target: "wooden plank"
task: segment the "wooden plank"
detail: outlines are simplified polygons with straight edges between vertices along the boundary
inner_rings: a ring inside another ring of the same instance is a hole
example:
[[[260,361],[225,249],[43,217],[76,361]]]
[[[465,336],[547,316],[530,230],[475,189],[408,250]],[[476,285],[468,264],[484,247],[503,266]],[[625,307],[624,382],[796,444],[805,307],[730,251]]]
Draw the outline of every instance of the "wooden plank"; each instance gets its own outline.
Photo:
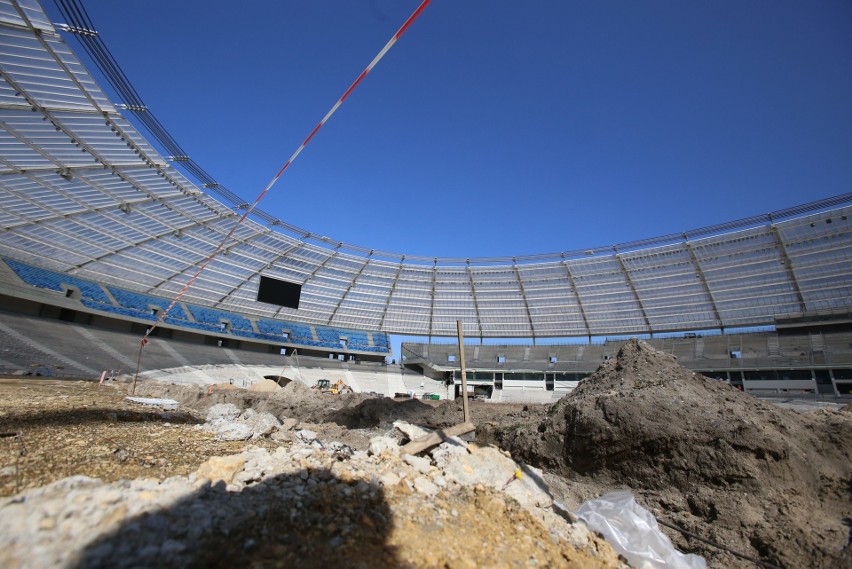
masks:
[[[464,422],[442,430],[438,430],[418,439],[414,440],[403,446],[400,450],[400,454],[409,454],[414,455],[436,446],[452,437],[459,436],[475,431],[475,426],[469,422]]]

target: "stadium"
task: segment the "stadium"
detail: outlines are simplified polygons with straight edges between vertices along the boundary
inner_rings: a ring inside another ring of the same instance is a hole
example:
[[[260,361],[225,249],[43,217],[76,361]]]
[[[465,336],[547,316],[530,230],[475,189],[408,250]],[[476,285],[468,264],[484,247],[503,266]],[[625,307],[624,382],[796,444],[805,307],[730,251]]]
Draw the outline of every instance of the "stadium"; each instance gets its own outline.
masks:
[[[852,394],[852,193],[822,197],[790,207],[768,203],[765,214],[719,220],[717,224],[678,233],[541,254],[480,257],[409,255],[343,242],[287,221],[223,186],[182,148],[143,102],[76,0],[56,2],[65,21],[57,24],[35,0],[0,0],[0,369],[4,378],[41,378],[175,384],[182,386],[251,386],[264,380],[344,383],[357,393],[423,400],[460,399],[463,374],[471,397],[488,404],[519,404],[512,413],[527,413],[526,404],[555,404],[638,338],[687,369],[761,398],[846,404]],[[782,563],[786,558],[745,539],[760,558]]]
[[[420,389],[438,393],[446,379],[459,376],[458,350],[441,344],[456,337],[456,321],[462,320],[473,382],[492,399],[539,401],[564,394],[616,350],[620,339],[639,336],[678,356],[686,366],[755,392],[837,395],[852,391],[850,231],[848,217],[852,193],[692,231],[609,246],[512,258],[463,258],[414,257],[360,247],[318,236],[256,208],[239,227],[235,225],[250,204],[223,187],[189,158],[137,98],[112,102],[89,72],[40,9],[6,6],[4,26],[2,258],[5,350],[0,364],[6,371],[89,378],[105,369],[133,373],[136,339],[183,293],[155,331],[141,373],[203,364],[242,365],[237,376],[255,378],[273,371],[248,372],[248,366],[282,367],[281,353],[305,355],[300,366],[319,367],[331,357],[338,375],[345,361],[366,367],[389,360],[404,368],[371,370],[362,381],[364,390],[390,394]],[[295,300],[258,301],[260,280],[296,286]],[[72,20],[68,29],[92,54],[104,49],[98,36],[84,33],[89,22]],[[100,71],[117,93],[135,93],[106,59]],[[425,343],[405,343],[402,354],[391,354],[389,335],[422,336]],[[221,243],[224,247],[188,287],[196,270]],[[169,340],[182,343],[180,359],[165,354]],[[510,346],[493,346],[494,339],[513,339]],[[136,120],[150,130],[146,136],[133,125]],[[87,363],[74,358],[78,353],[89,353]]]

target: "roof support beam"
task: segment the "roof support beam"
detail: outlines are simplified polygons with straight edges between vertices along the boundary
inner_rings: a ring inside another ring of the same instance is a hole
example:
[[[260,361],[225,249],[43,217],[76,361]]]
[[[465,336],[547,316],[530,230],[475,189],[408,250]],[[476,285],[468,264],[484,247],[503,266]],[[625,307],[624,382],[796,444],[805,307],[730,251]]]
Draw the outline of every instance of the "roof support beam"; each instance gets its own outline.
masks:
[[[647,328],[649,334],[653,334],[649,318],[639,295],[631,278],[624,262],[619,253],[617,251],[614,256],[620,267],[624,277],[636,300]]]
[[[483,330],[480,312],[478,305],[476,290],[469,259],[467,261],[467,271],[470,283],[471,291],[475,309],[480,340],[482,340],[483,336]]]
[[[566,272],[566,274],[570,288],[574,294],[577,304],[580,313],[586,330],[586,334],[591,338],[591,330],[581,298],[577,289],[576,282],[574,278],[569,265],[563,252],[562,257],[562,264]]]
[[[405,257],[403,256],[395,275],[383,309],[381,319],[379,325],[379,330],[383,332],[386,318],[389,308],[390,303],[396,289],[403,267]]]
[[[716,300],[710,288],[700,263],[700,261],[691,244],[688,240],[684,240],[684,245],[689,253],[696,270],[696,276],[700,279],[707,297],[711,304],[716,321],[720,328],[724,329],[724,324],[723,324]]]
[[[787,253],[786,248],[776,225],[772,223],[770,230],[774,240],[786,272],[789,282],[795,293],[800,306],[800,310],[803,314],[806,313],[806,305],[805,300],[792,267],[792,263]]]
[[[437,257],[434,261],[432,272],[430,313],[429,318],[428,333],[429,341],[431,344],[431,340],[434,330],[434,313],[436,298],[437,265]]]
[[[340,307],[353,287],[354,287],[357,280],[369,264],[372,250],[368,255],[364,263],[353,276],[346,290],[332,312],[327,321],[327,325],[332,325],[332,322]]]
[[[513,268],[518,281],[519,289],[525,308],[530,331],[530,335],[533,341],[533,345],[535,345],[536,334],[526,293],[520,273],[514,258],[513,260]]]

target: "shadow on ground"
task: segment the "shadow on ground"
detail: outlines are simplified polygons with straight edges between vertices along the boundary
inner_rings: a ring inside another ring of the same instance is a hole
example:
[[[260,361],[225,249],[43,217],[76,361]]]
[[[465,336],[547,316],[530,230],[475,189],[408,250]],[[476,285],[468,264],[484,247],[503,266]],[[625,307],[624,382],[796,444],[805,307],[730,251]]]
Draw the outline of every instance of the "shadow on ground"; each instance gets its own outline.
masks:
[[[126,567],[186,568],[283,567],[329,568],[344,567],[400,567],[394,548],[387,544],[393,521],[381,487],[363,482],[345,482],[336,478],[329,470],[320,469],[273,477],[238,492],[227,492],[222,481],[213,486],[208,485],[168,507],[126,519],[118,529],[90,543],[69,565],[78,569]]]

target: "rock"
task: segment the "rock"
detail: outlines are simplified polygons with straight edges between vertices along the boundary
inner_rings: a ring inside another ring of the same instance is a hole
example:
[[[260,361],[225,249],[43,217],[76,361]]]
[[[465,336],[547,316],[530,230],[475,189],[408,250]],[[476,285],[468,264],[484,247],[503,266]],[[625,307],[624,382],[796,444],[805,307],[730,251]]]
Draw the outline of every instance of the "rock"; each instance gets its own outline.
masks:
[[[429,434],[435,430],[425,428],[402,421],[394,421],[393,426],[402,433],[410,440],[414,440]]]
[[[214,484],[220,480],[228,484],[232,482],[236,474],[242,471],[246,462],[244,455],[225,456],[213,457],[201,465],[196,472],[196,481],[208,480]]]
[[[439,487],[425,477],[420,476],[415,479],[413,483],[414,489],[423,494],[432,497],[440,491]]]
[[[282,422],[281,429],[289,431],[295,429],[298,424],[299,424],[299,420],[294,418],[285,418]]]
[[[249,424],[238,422],[224,422],[217,425],[215,432],[218,440],[230,441],[247,440],[252,436],[253,432],[251,427]]]
[[[428,474],[432,468],[429,459],[412,455],[406,455],[408,454],[402,456],[403,461],[410,465],[422,474]]]
[[[396,440],[390,437],[385,436],[371,437],[368,452],[372,455],[380,455],[384,452],[388,452],[394,455],[399,455],[399,447]]]
[[[458,454],[452,457],[444,469],[445,477],[464,485],[482,484],[504,492],[516,500],[524,507],[528,509],[535,507],[548,508],[552,505],[552,497],[542,488],[546,488],[541,471],[529,466],[521,467],[494,447],[483,447],[473,454]],[[516,471],[521,472],[520,478],[516,478]]]
[[[466,442],[457,437],[452,437],[447,441],[442,443],[431,451],[431,454],[435,463],[438,468],[444,468],[454,456],[468,454],[467,446]]]
[[[240,416],[240,410],[235,404],[228,403],[219,404],[213,405],[208,411],[206,419],[208,423],[211,423],[222,420],[227,421],[232,421],[236,419]]]
[[[396,485],[401,481],[400,477],[396,473],[392,472],[387,472],[379,476],[379,480],[381,484],[385,487],[391,487]]]
[[[311,443],[317,439],[317,433],[313,431],[305,429],[301,429],[296,434],[296,439],[300,442],[308,444]]]
[[[240,418],[250,426],[253,438],[263,437],[268,435],[275,431],[282,423],[272,414],[267,412],[261,413],[257,413],[251,409],[247,409]]]
[[[279,442],[286,442],[292,439],[290,432],[283,429],[280,427],[272,432],[269,437],[272,440]]]
[[[326,450],[336,459],[340,460],[351,457],[353,454],[352,448],[345,444],[337,441],[333,441],[325,445]]]

